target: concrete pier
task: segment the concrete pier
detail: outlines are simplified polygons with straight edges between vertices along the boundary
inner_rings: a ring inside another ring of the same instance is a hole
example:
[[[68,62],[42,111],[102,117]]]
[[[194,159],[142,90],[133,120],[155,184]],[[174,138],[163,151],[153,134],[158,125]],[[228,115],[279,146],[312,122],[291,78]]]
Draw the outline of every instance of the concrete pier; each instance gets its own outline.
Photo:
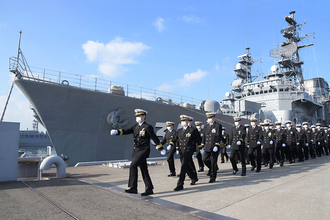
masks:
[[[292,164],[285,163],[283,168],[275,165],[273,169],[263,167],[260,173],[249,171],[251,166],[247,165],[247,177],[240,176],[240,170],[236,175],[232,175],[231,163],[219,163],[218,177],[215,183],[208,183],[207,170],[198,174],[199,181],[192,186],[188,177],[185,182],[184,190],[178,192],[174,191],[178,177],[166,177],[169,173],[167,161],[157,161],[158,165],[148,167],[155,188],[153,196],[141,197],[140,193],[145,192],[141,174],[139,172],[138,194],[126,194],[123,189],[127,189],[128,169],[121,169],[103,166],[67,167],[67,179],[56,179],[56,169],[46,170],[42,176],[50,180],[37,181],[29,179],[22,179],[16,182],[8,182],[0,183],[0,213],[2,213],[2,219],[73,219],[161,219],[329,219],[330,213],[330,155],[310,160]],[[178,174],[180,171],[180,162],[176,159],[176,167]]]

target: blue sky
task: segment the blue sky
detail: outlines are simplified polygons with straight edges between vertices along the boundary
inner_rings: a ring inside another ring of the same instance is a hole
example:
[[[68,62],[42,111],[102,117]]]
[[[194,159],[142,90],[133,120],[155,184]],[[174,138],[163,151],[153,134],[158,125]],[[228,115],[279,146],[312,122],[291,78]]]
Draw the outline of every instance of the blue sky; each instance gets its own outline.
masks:
[[[300,57],[305,61],[304,70],[304,78],[323,77],[328,81],[327,65],[329,52],[328,43],[330,17],[328,11],[329,1],[269,1],[265,0],[247,1],[193,1],[75,1],[3,1],[0,5],[0,107],[2,111],[11,83],[11,74],[8,70],[9,56],[16,56],[19,32],[23,30],[21,48],[30,66],[95,77],[155,89],[205,100],[209,99],[220,101],[226,92],[230,90],[231,82],[236,78],[232,69],[237,62],[237,56],[244,54],[246,47],[251,47],[250,52],[254,59],[261,59],[262,63],[258,62],[253,65],[254,74],[267,74],[274,61],[269,55],[269,51],[279,42],[283,40],[279,30],[288,26],[283,18],[295,9],[298,23],[306,22],[302,29],[304,34],[315,32],[315,38],[307,38],[303,43],[314,43],[315,46],[304,49]],[[32,112],[29,108],[29,102],[15,86],[4,120],[21,122],[21,129],[32,128]]]

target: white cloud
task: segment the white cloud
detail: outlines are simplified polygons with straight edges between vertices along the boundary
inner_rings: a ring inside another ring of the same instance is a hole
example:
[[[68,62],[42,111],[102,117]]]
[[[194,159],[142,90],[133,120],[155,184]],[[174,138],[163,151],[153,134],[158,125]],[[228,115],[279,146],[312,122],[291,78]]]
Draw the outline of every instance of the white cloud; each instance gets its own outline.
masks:
[[[205,22],[203,21],[205,20],[198,17],[195,15],[192,14],[190,15],[183,16],[183,20],[188,23],[193,23],[197,24]]]
[[[200,80],[205,76],[207,75],[207,72],[205,71],[203,71],[199,69],[195,72],[189,73],[184,74],[184,77],[181,79],[179,79],[180,85],[184,86],[188,86],[195,82],[196,82]]]
[[[230,63],[232,59],[232,58],[228,56],[221,62],[224,64]]]
[[[165,82],[164,81],[163,85],[162,85],[155,89],[163,92],[172,92],[174,90],[174,86],[172,85],[170,85]]]
[[[122,38],[118,37],[106,44],[92,41],[88,41],[88,42],[82,45],[85,54],[90,62],[99,62],[98,71],[101,73],[113,77],[117,76],[128,70],[124,65],[130,64],[134,64],[139,63],[136,61],[136,57],[141,54],[146,50],[151,48],[140,42],[125,42]]]
[[[162,32],[164,29],[165,31],[164,20],[163,18],[156,18],[158,19],[154,22],[153,23],[153,24],[158,31],[158,32]]]
[[[217,62],[214,68],[217,72],[218,71],[220,70],[220,66],[219,66],[218,62]]]

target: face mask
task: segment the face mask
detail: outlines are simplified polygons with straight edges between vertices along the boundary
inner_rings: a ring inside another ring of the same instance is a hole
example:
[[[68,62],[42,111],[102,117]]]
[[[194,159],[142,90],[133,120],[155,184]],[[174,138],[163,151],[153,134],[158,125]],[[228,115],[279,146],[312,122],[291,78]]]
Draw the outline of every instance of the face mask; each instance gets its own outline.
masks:
[[[297,128],[297,131],[300,132],[301,130],[301,128]]]
[[[167,130],[171,131],[172,130],[171,127],[167,127]]]
[[[255,127],[256,125],[257,124],[253,122],[252,121],[251,126]]]
[[[281,128],[281,126],[276,126],[277,130],[280,130]]]
[[[222,135],[226,134],[225,133],[225,131],[222,131]]]
[[[269,127],[265,127],[265,130],[268,131],[269,129]]]
[[[186,127],[188,123],[186,121],[182,121],[181,123],[182,127]]]
[[[136,117],[136,121],[137,123],[141,123],[142,122],[142,118],[140,117]]]
[[[234,122],[235,126],[238,126],[239,124],[239,122]]]
[[[286,127],[289,127],[287,128],[291,127],[291,124],[286,124]]]
[[[306,129],[308,128],[308,125],[306,125],[302,126]]]
[[[212,118],[208,118],[207,121],[208,123],[212,123],[213,119]]]
[[[316,128],[319,130],[322,128],[319,126]]]
[[[196,126],[196,127],[199,131],[201,128],[201,126]]]
[[[315,128],[312,128],[312,131],[315,132]]]

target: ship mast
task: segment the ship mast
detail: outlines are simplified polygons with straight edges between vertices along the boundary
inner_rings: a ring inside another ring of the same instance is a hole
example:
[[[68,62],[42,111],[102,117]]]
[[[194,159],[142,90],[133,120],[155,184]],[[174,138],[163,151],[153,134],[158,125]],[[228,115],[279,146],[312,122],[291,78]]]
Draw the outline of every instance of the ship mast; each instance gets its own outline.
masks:
[[[303,84],[304,80],[302,70],[302,66],[304,62],[300,60],[298,51],[303,48],[314,45],[312,44],[302,45],[298,46],[299,42],[306,38],[314,35],[314,33],[307,35],[300,35],[298,31],[302,29],[301,28],[306,22],[302,24],[297,24],[294,15],[296,11],[291,11],[289,16],[285,16],[285,20],[288,24],[288,27],[281,30],[281,32],[286,40],[279,43],[280,47],[270,50],[269,54],[272,57],[281,59],[277,62],[280,69],[280,74],[284,74],[283,75],[287,81],[291,82],[291,84],[299,89],[304,89]]]

